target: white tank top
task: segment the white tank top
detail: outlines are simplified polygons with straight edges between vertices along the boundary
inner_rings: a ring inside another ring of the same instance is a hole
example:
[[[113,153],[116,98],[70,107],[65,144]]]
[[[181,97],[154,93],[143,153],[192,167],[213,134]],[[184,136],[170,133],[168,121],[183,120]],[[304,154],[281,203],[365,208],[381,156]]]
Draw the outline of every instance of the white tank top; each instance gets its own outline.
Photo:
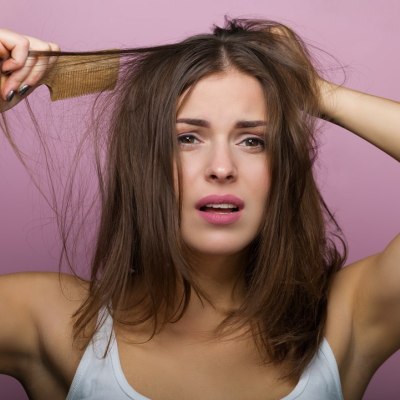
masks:
[[[112,317],[105,310],[106,314],[104,323],[87,347],[80,362],[74,377],[66,400],[143,400],[150,400],[149,398],[136,391],[128,382],[123,373],[119,359],[117,343],[114,333]],[[298,383],[292,391],[281,400],[343,400],[338,367],[333,353],[325,337],[322,344],[314,357],[302,374]],[[110,332],[112,336],[109,351],[106,357],[102,358],[107,345]]]

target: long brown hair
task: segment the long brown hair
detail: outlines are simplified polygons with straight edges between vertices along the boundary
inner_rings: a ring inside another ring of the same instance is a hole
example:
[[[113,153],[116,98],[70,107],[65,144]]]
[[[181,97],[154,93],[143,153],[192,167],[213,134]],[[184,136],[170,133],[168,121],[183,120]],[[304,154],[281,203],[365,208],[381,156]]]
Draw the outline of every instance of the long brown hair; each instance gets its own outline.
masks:
[[[88,297],[75,314],[74,340],[78,339],[95,319],[101,307],[107,307],[119,323],[130,325],[152,320],[154,328],[149,340],[167,323],[179,320],[185,312],[193,289],[200,298],[213,303],[196,283],[195,274],[180,233],[181,197],[174,188],[173,160],[179,161],[175,132],[175,122],[178,102],[184,92],[206,76],[233,68],[256,78],[263,87],[269,124],[266,152],[270,160],[271,187],[265,207],[265,216],[259,233],[248,247],[248,263],[242,267],[247,290],[240,308],[230,311],[215,332],[219,337],[249,325],[264,362],[293,361],[292,368],[284,378],[297,378],[315,354],[322,340],[327,312],[327,295],[333,275],[343,265],[347,255],[347,247],[340,228],[321,195],[314,178],[312,168],[317,155],[315,129],[319,98],[316,83],[317,73],[306,45],[291,29],[278,23],[264,20],[227,19],[224,28],[214,26],[213,33],[193,36],[178,43],[146,48],[104,52],[121,56],[121,71],[118,85],[106,102],[108,115],[105,168],[101,168],[100,149],[96,153],[101,213],[91,266],[91,275]],[[126,302],[139,283],[142,297],[134,303]],[[141,310],[127,318],[119,319],[117,310]],[[183,286],[183,297],[177,300],[177,283]],[[86,345],[98,328],[98,324],[88,333]],[[343,245],[343,256],[338,250],[334,237]],[[60,53],[60,58],[72,55]],[[67,236],[63,236],[66,249]]]

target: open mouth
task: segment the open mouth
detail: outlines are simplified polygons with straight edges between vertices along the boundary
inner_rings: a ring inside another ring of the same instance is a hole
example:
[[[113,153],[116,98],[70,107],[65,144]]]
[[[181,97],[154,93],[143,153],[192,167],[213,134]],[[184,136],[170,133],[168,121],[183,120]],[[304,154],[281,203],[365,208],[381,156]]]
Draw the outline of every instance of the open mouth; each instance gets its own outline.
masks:
[[[220,226],[233,224],[240,220],[244,206],[244,202],[239,197],[228,194],[226,195],[210,195],[203,198],[197,202],[196,207],[201,217],[209,224],[216,226]]]
[[[232,204],[209,204],[204,206],[200,207],[200,211],[214,213],[219,213],[223,214],[230,213],[238,212],[239,208],[236,206]]]

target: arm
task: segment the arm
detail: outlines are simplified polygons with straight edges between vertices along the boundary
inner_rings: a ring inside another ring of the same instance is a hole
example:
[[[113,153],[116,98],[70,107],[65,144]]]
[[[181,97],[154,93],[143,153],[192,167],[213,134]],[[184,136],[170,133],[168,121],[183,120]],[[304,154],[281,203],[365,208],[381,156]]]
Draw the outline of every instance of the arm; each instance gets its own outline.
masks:
[[[357,279],[352,280],[354,333],[358,347],[364,356],[378,365],[400,348],[400,234],[393,239],[381,253],[374,255],[349,266]],[[321,92],[321,113],[327,116],[331,121],[345,128],[374,145],[395,159],[400,161],[400,103],[335,85],[325,81],[319,81]]]
[[[321,95],[321,113],[328,116],[332,122],[345,128],[374,145],[400,162],[400,103],[395,101],[367,94],[343,87],[338,86],[329,82],[320,80],[319,84]]]
[[[35,328],[34,319],[29,307],[30,299],[30,293],[34,284],[33,278],[30,285],[22,274],[0,276],[0,320],[2,321],[0,327],[0,373],[11,375],[20,380],[24,364],[28,364],[36,355],[38,331]]]
[[[15,377],[22,383],[30,385],[36,385],[45,380],[45,370],[52,365],[47,362],[49,354],[61,357],[70,347],[69,338],[66,343],[65,337],[72,337],[71,324],[71,316],[87,296],[87,283],[74,276],[52,272],[27,272],[4,275],[0,276],[0,374],[6,374]],[[74,357],[71,352],[68,358]],[[35,383],[31,381],[37,379]]]
[[[42,274],[25,273],[0,276],[0,373],[9,374],[21,380],[24,376],[28,376],[32,366],[35,362],[39,362],[41,345],[39,338],[39,329],[44,308],[41,302],[56,287],[57,279],[48,280],[50,275]],[[25,95],[29,93],[46,70],[47,66],[53,61],[45,57],[38,60],[28,58],[28,51],[32,48],[36,50],[48,50],[57,46],[24,36],[0,28],[0,100],[6,105],[5,109],[10,108],[19,102]],[[53,296],[47,305],[53,305]]]

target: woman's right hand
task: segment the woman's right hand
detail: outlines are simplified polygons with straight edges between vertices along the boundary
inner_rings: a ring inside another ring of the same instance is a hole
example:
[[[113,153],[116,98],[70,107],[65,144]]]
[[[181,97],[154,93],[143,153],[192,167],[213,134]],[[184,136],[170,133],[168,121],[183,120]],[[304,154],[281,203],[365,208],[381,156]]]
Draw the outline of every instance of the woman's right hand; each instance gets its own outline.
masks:
[[[30,50],[43,51],[60,51],[58,45],[50,42],[45,42],[35,38],[28,36],[21,35],[6,29],[0,29],[0,111],[5,111],[15,105],[35,89],[43,76],[49,68],[56,61],[57,57],[53,56],[36,56],[28,55]]]

